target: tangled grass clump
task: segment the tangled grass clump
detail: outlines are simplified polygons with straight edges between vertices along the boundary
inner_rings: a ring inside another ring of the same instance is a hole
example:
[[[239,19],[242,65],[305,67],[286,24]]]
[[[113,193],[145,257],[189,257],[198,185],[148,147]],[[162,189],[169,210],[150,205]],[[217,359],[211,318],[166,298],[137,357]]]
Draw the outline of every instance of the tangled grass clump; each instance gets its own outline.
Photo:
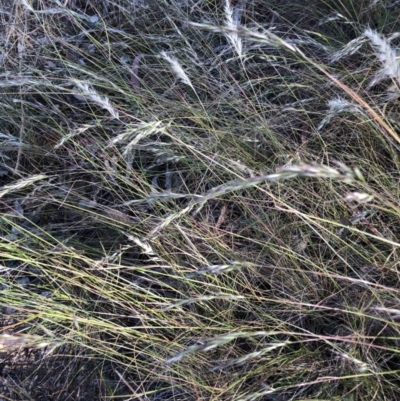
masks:
[[[400,214],[399,172],[400,168],[398,31],[397,2],[317,0],[245,1],[218,0],[92,1],[0,0],[1,19],[0,76],[0,305],[3,315],[0,338],[3,398],[17,400],[233,400],[237,401],[276,400],[395,400],[400,398],[399,252]]]

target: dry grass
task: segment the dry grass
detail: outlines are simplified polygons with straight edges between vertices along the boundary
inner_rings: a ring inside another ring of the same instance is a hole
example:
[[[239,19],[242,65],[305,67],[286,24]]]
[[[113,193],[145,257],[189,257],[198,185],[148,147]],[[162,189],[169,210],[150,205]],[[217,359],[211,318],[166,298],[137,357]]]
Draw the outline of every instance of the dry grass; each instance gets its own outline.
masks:
[[[0,0],[1,21],[0,74],[0,304],[3,316],[0,336],[1,398],[16,400],[225,400],[230,401],[371,400],[392,401],[400,398],[399,253],[400,240],[399,123],[398,2],[317,0],[275,1],[87,1]]]

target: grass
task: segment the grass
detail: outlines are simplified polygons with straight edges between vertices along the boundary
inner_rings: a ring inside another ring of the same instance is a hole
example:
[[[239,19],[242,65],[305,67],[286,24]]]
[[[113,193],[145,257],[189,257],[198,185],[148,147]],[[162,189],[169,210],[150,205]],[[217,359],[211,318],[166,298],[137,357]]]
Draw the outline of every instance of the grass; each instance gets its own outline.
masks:
[[[400,212],[399,64],[396,50],[399,27],[397,1],[217,1],[60,1],[0,0],[1,31],[0,116],[0,275],[2,399],[14,400],[233,400],[237,401],[342,400],[395,400],[400,398],[399,252]]]

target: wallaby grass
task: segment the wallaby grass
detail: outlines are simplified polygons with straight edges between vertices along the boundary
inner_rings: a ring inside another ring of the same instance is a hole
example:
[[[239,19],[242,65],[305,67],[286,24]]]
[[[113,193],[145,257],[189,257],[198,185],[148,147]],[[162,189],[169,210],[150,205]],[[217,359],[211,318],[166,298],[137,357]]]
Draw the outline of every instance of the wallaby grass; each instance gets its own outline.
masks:
[[[188,1],[0,1],[2,30],[1,65],[0,193],[2,344],[3,399],[21,400],[315,400],[394,400],[400,397],[398,234],[400,230],[398,105],[400,73],[396,49],[398,39],[397,1]]]

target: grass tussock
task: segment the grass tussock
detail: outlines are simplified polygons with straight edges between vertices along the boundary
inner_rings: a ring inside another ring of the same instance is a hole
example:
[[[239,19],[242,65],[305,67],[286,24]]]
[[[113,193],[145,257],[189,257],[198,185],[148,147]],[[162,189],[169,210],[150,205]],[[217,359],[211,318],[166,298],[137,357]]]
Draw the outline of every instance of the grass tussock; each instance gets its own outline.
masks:
[[[0,214],[1,398],[17,400],[233,400],[237,401],[276,400],[395,400],[400,398],[400,315],[399,299],[400,167],[399,106],[400,82],[398,1],[197,1],[88,1],[0,0],[1,35],[0,60]]]

